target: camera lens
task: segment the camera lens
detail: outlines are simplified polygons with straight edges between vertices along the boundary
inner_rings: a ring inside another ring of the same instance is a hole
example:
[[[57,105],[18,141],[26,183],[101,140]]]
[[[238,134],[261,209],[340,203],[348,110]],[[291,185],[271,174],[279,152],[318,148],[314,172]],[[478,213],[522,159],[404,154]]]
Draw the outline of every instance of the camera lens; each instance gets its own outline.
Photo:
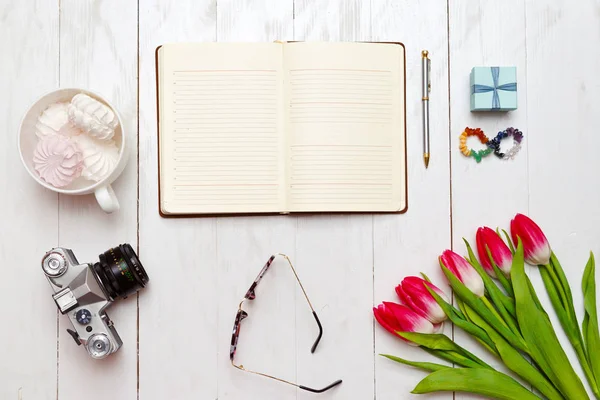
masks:
[[[149,278],[140,261],[130,244],[122,244],[117,247],[110,249],[99,256],[100,261],[93,266],[98,277],[112,300],[118,297],[126,298],[128,296],[135,293],[147,285]]]

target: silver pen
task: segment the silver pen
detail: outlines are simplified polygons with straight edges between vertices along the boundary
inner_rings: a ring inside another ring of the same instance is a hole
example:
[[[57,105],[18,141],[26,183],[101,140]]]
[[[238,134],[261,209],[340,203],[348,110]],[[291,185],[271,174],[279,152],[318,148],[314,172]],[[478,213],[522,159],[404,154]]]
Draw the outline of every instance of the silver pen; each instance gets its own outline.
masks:
[[[422,97],[423,119],[423,157],[426,169],[428,167],[430,156],[429,129],[429,95],[431,87],[430,82],[430,61],[427,50],[422,50]]]

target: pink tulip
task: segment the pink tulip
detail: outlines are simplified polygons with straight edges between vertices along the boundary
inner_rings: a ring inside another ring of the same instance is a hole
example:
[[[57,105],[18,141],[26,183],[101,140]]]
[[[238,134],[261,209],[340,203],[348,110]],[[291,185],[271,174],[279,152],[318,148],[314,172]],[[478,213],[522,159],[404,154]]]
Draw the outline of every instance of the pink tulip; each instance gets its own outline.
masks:
[[[512,254],[509,248],[499,235],[493,230],[487,227],[480,227],[477,232],[476,236],[477,248],[480,261],[486,272],[491,276],[496,278],[496,275],[491,263],[493,261],[499,269],[503,271],[504,274],[509,275],[512,265]],[[492,260],[490,259],[487,252],[486,247],[490,250]]]
[[[434,325],[428,320],[406,306],[391,302],[384,302],[373,309],[374,315],[379,324],[388,331],[395,335],[399,332],[413,332],[429,334],[439,332],[443,324]],[[403,338],[401,338],[411,344],[412,343]]]
[[[431,323],[436,324],[446,321],[447,317],[443,310],[426,288],[425,284],[445,301],[449,303],[449,301],[443,292],[434,285],[419,277],[411,276],[403,279],[400,285],[396,286],[396,292],[404,304],[422,316],[428,319]]]
[[[546,265],[549,263],[552,252],[548,240],[538,225],[528,217],[522,214],[517,214],[511,222],[511,235],[515,244],[518,243],[518,238],[520,238],[523,246],[525,260],[530,264],[535,265]]]
[[[467,260],[458,254],[450,250],[445,250],[439,258],[441,264],[443,265],[460,281],[472,292],[479,297],[484,297],[484,284],[482,279],[474,268],[469,263]]]

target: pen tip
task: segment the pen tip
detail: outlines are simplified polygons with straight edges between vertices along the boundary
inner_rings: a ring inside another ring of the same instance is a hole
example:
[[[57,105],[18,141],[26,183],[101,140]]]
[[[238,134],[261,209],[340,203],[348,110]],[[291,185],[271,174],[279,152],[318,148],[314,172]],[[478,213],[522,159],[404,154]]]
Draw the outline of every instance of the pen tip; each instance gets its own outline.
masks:
[[[427,153],[426,152],[423,156],[426,169],[427,168],[428,168],[430,157],[431,156]]]

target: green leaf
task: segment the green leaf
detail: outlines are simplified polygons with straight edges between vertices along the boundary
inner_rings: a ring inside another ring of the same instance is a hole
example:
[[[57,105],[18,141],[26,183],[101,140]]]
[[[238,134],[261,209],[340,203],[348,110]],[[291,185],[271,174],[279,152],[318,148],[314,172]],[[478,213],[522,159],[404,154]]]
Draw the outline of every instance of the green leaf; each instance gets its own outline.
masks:
[[[419,383],[411,393],[422,394],[440,391],[457,391],[478,394],[492,398],[502,400],[536,400],[540,398],[532,393],[512,378],[506,375],[496,371],[485,369],[449,369],[437,371],[430,374]]]
[[[508,328],[489,310],[487,308],[480,298],[475,295],[456,278],[453,273],[444,266],[441,265],[442,270],[446,276],[456,296],[462,300],[477,312],[487,322],[492,326],[510,343],[515,347],[527,353],[528,353],[528,348],[526,343],[519,337],[518,337]]]
[[[561,285],[563,289],[566,296],[567,300],[569,300],[570,307],[573,311],[574,316],[574,311],[571,288],[565,275],[561,265],[554,253],[552,251],[550,261]]]
[[[571,341],[573,329],[573,325],[562,302],[554,281],[553,280],[549,271],[550,266],[540,266],[539,270],[548,295],[562,327]]]
[[[407,365],[422,369],[424,370],[433,372],[450,368],[453,367],[446,366],[439,364],[427,362],[418,362],[406,360],[398,357],[386,354],[379,354],[382,356],[396,362]]]
[[[563,400],[562,396],[552,384],[541,372],[532,365],[529,362],[521,353],[516,350],[490,326],[475,312],[466,305],[466,311],[470,318],[479,326],[484,329],[494,343],[499,356],[506,366],[534,387],[550,400]]]
[[[397,334],[406,339],[425,348],[432,350],[439,350],[447,352],[454,352],[469,359],[483,367],[490,368],[491,367],[474,355],[454,342],[449,338],[442,334],[428,334],[413,332],[397,332]]]
[[[498,281],[499,281],[509,297],[514,298],[514,292],[512,288],[512,284],[511,284],[509,279],[505,276],[502,270],[500,270],[492,259],[491,262],[493,268],[497,277]]]
[[[503,229],[502,231],[506,239],[506,241],[510,249],[514,256],[515,250],[515,249],[513,245],[512,241],[510,237],[506,231],[506,230]],[[497,233],[499,234],[498,230]]]
[[[584,298],[584,304],[585,314],[582,326],[583,335],[585,343],[585,347],[587,352],[587,358],[593,373],[595,377],[597,386],[600,386],[600,357],[598,357],[600,346],[600,335],[598,325],[596,298],[595,269],[595,261],[593,253],[591,253],[583,275],[582,283],[582,287]]]
[[[558,305],[559,305],[561,310],[563,310],[566,314],[568,319],[571,320],[572,317],[569,313],[570,306],[569,305],[569,300],[563,287],[551,263],[547,265],[542,265],[538,267],[542,269],[548,274],[549,281],[553,287],[553,291],[557,294],[557,298],[559,301]],[[549,288],[545,280],[544,282],[546,287]],[[553,302],[553,307],[556,309]]]
[[[591,359],[584,343],[586,332],[586,327],[583,328],[583,336],[579,326],[573,305],[573,300],[571,296],[571,290],[556,256],[552,253],[550,264],[539,266],[541,275],[549,297],[563,329],[574,349],[581,366],[593,392],[597,398],[600,398],[600,393],[598,385],[598,376],[593,373],[592,361],[595,357]]]
[[[431,281],[429,277],[424,273],[421,272],[421,274],[424,280],[430,283],[431,283]]]
[[[548,316],[539,310],[532,297],[525,273],[524,266],[523,247],[521,241],[519,240],[511,271],[511,275],[515,297],[518,321],[523,337],[527,343],[532,358],[542,369],[551,382],[553,382],[565,398],[581,400],[589,399],[581,381],[573,369],[568,358],[563,350],[554,330]]]
[[[494,304],[502,316],[513,332],[517,333],[516,322],[513,318],[516,314],[513,301],[506,296],[496,285],[491,278],[485,271],[475,256],[473,251],[468,241],[463,238],[465,244],[471,261],[471,264],[481,277],[484,283],[485,287],[491,298]]]
[[[442,309],[451,322],[473,336],[478,338],[483,341],[487,345],[493,348],[493,344],[487,334],[481,329],[467,320],[462,312],[448,303],[443,299],[434,291],[430,288],[426,287],[429,292]]]
[[[455,299],[456,302],[460,310],[463,314],[463,316],[465,319],[470,321],[470,320],[466,314],[464,308],[464,302],[457,296]]]
[[[530,290],[531,295],[534,302],[537,308],[547,316],[547,314],[538,298],[532,283],[531,283],[530,279],[526,275],[527,284]]]
[[[439,358],[453,363],[462,367],[469,368],[487,368],[492,369],[491,367],[478,363],[459,353],[451,351],[434,350],[423,347],[423,350]]]

